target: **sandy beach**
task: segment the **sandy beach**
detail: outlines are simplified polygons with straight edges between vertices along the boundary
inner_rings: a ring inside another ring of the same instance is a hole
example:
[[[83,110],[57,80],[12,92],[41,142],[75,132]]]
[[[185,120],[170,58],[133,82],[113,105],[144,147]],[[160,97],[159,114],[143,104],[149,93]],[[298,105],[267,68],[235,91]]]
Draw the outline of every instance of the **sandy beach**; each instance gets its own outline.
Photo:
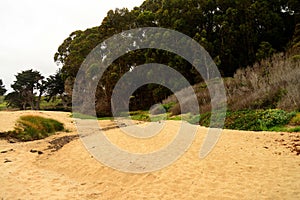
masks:
[[[300,133],[255,132],[224,130],[217,144],[211,153],[205,158],[200,161],[198,153],[207,132],[207,128],[199,127],[194,141],[188,151],[173,164],[161,170],[149,173],[137,174],[120,172],[102,164],[93,157],[86,149],[77,135],[76,127],[70,113],[61,112],[23,111],[12,112],[2,111],[0,115],[0,132],[12,130],[16,121],[21,115],[34,114],[55,119],[63,123],[70,132],[61,132],[46,139],[30,142],[9,143],[5,140],[0,140],[0,199],[107,199],[196,199],[300,199],[300,156],[292,149],[300,143]],[[144,153],[150,152],[163,147],[171,141],[180,125],[179,121],[168,121],[161,133],[152,138],[143,140],[134,139],[124,134],[118,128],[106,129],[105,133],[112,143],[123,149],[131,152]],[[100,121],[101,127],[113,127],[113,121]]]

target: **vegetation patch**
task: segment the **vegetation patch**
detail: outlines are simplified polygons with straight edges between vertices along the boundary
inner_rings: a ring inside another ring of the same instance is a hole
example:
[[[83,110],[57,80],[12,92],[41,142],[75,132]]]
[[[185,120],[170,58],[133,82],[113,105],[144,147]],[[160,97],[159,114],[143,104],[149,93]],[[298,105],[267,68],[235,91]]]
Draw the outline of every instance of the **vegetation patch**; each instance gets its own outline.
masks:
[[[145,121],[150,121],[150,115],[148,111],[132,111],[131,113],[130,111],[130,116],[132,120]]]
[[[27,116],[22,116],[17,122],[14,130],[5,133],[1,133],[0,137],[11,138],[18,139],[16,140],[23,141],[29,141],[42,139],[54,134],[55,132],[64,130],[64,128],[63,124],[53,119],[41,117],[39,116],[29,115],[25,115]]]
[[[267,110],[255,110],[233,111],[229,111],[227,112],[225,121],[224,128],[231,129],[241,130],[260,131],[279,131],[294,132],[298,131],[298,127],[286,127],[290,122],[297,114],[294,112],[287,112],[282,110],[276,109],[269,109]],[[210,113],[206,113],[201,116],[200,121],[200,125],[208,127],[210,122],[211,115]]]
[[[291,120],[289,124],[289,125],[296,126],[300,126],[300,113],[299,113],[295,114],[295,115]]]
[[[6,102],[4,100],[4,96],[0,96],[0,110],[5,110],[6,108]]]
[[[84,114],[76,112],[73,112],[70,117],[74,118],[83,119],[96,119],[96,117],[91,115]]]

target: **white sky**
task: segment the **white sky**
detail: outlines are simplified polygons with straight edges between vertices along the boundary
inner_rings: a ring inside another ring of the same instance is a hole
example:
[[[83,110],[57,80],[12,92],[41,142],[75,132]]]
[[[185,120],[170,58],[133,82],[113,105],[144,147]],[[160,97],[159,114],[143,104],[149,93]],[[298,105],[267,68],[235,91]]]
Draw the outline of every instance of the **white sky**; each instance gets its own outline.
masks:
[[[144,0],[109,0],[107,1],[101,0],[14,0],[0,0],[0,7],[0,79],[2,79],[7,89],[11,90],[10,86],[15,79],[15,75],[23,70],[33,69],[40,71],[43,75],[47,77],[52,74],[59,68],[54,62],[53,57],[59,46],[70,33],[76,30],[84,30],[95,26],[99,26],[109,10],[117,8],[121,8],[125,7],[131,10],[134,6],[140,6]]]

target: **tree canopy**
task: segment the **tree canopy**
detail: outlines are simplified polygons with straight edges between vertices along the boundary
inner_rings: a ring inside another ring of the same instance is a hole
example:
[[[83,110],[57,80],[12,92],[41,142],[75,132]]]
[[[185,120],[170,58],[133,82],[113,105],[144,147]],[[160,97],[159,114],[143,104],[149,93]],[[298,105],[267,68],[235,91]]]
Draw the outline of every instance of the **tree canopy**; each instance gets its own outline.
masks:
[[[232,76],[237,69],[250,65],[277,52],[284,51],[292,37],[297,23],[299,23],[299,1],[293,0],[199,0],[145,0],[141,6],[134,8],[131,12],[127,8],[110,10],[100,26],[90,28],[84,31],[75,31],[70,34],[59,47],[54,57],[55,61],[62,65],[62,75],[66,81],[66,88],[71,89],[67,92],[71,95],[72,84],[82,63],[91,50],[106,39],[125,30],[141,27],[163,27],[179,31],[189,36],[201,44],[209,53],[216,63],[223,76]],[[113,87],[121,76],[135,66],[146,63],[157,62],[172,67],[182,74],[192,85],[199,82],[203,79],[195,71],[192,65],[178,56],[166,51],[151,49],[146,49],[130,52],[113,62],[100,81],[96,96],[97,101],[102,103],[98,107],[98,111],[108,115],[110,108],[110,99]],[[163,91],[168,92],[164,87],[151,85],[135,92],[135,96],[152,99],[149,103],[144,102],[140,108],[146,108],[151,104],[164,98]]]
[[[65,104],[67,99],[64,94],[64,81],[61,75],[61,70],[58,70],[54,75],[50,75],[46,80],[41,74],[40,72],[32,70],[26,70],[21,72],[16,75],[16,79],[11,86],[13,91],[5,96],[5,99],[10,107],[14,107],[25,110],[28,106],[32,109],[40,110],[40,102],[43,95],[47,95],[47,101],[49,101],[58,97],[62,99],[62,103]]]
[[[0,79],[0,96],[1,96],[5,94],[7,90],[6,90],[4,85],[3,84],[2,79]]]
[[[45,78],[39,73],[41,72],[31,70],[22,71],[22,72],[15,75],[16,79],[14,82],[11,86],[14,91],[6,96],[6,102],[7,100],[9,106],[18,107],[25,110],[28,105],[33,109],[39,109],[39,101],[44,89],[42,80]],[[35,98],[37,89],[39,92],[39,98],[37,99]]]

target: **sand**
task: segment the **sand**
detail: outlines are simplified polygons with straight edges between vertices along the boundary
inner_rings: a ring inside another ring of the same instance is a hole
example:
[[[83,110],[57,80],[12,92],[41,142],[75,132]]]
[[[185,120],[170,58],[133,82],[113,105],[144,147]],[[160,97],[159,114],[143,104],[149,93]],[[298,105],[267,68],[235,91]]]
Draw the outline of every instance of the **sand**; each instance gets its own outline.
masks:
[[[109,199],[214,199],[300,199],[300,156],[292,151],[293,146],[299,144],[300,134],[292,133],[255,132],[224,130],[219,141],[211,153],[201,161],[198,156],[200,148],[207,131],[205,127],[199,127],[194,141],[188,151],[173,164],[161,170],[149,173],[137,174],[120,172],[104,165],[97,161],[86,149],[77,135],[75,124],[69,113],[57,112],[42,112],[24,111],[12,112],[2,111],[0,115],[0,132],[12,130],[18,117],[25,114],[34,114],[56,119],[64,123],[69,132],[62,132],[43,140],[21,143],[9,143],[5,140],[0,140],[0,199]],[[138,140],[124,134],[117,128],[108,128],[105,133],[111,142],[130,152],[147,153],[163,147],[171,141],[181,122],[168,121],[163,131],[156,136],[149,139]],[[113,121],[100,121],[101,127],[113,127]],[[55,142],[48,143],[56,139],[66,142],[63,146],[55,147]],[[41,151],[42,154],[29,152],[32,150]]]

